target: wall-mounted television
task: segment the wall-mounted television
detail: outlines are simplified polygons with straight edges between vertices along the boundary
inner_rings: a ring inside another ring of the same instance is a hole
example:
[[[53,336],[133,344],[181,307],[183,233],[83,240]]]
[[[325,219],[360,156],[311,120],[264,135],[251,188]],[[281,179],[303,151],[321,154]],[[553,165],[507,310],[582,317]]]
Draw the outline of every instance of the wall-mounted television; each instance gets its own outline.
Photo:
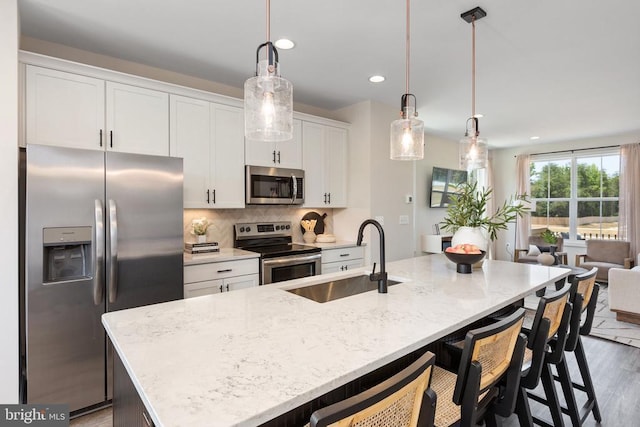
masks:
[[[456,192],[459,185],[467,182],[467,171],[450,169],[438,167],[433,167],[432,180],[430,199],[430,207],[435,208],[446,208],[450,202],[450,196]]]

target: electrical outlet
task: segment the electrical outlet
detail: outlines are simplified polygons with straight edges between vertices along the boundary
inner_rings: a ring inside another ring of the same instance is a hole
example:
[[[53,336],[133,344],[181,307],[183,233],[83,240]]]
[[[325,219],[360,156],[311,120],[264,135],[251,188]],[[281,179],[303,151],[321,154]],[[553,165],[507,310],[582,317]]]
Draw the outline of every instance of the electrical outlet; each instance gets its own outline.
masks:
[[[405,203],[407,204],[411,204],[413,201],[413,196],[411,195],[406,195],[405,198]]]

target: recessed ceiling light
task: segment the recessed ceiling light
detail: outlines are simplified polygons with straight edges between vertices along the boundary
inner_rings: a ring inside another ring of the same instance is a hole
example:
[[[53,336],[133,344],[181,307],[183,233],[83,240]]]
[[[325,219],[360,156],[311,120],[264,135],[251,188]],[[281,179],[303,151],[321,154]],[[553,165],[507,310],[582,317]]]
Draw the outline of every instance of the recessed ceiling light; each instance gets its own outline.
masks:
[[[379,83],[385,81],[385,77],[380,75],[374,75],[370,77],[369,76],[369,81],[373,83]]]
[[[288,39],[283,39],[285,38],[275,41],[274,45],[278,48],[280,49],[287,50],[291,49],[295,47],[295,43]]]
[[[538,136],[533,136],[529,138],[531,139],[529,140],[537,140],[541,138]]]
[[[483,114],[479,113],[477,114],[475,114],[474,117],[477,118],[483,118],[484,116]]]

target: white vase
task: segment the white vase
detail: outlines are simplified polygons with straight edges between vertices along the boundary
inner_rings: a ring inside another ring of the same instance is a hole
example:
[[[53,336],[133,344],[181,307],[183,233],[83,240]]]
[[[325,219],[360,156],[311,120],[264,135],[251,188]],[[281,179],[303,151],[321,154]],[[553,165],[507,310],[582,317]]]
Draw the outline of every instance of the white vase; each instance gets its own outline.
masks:
[[[315,235],[314,231],[305,231],[305,233],[303,235],[303,240],[307,243],[311,243],[315,242],[316,238],[316,233]]]
[[[537,256],[537,260],[540,264],[548,266],[550,266],[554,264],[556,260],[554,256],[547,252],[544,252]]]
[[[476,245],[479,249],[483,251],[487,251],[488,245],[488,239],[484,232],[482,228],[476,227],[468,227],[464,226],[466,227],[461,227],[456,231],[452,237],[451,245],[455,246],[459,244],[472,244]]]
[[[205,235],[197,235],[197,242],[200,243],[206,243],[207,239],[207,236]]]

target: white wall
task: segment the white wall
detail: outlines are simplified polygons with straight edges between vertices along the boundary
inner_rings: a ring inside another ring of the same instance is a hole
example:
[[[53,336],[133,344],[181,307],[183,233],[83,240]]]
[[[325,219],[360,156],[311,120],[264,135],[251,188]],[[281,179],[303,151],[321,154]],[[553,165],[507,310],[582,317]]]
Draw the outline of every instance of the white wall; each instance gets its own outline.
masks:
[[[446,208],[429,208],[430,200],[431,177],[434,166],[452,169],[459,169],[458,146],[458,141],[454,141],[431,135],[425,133],[425,159],[416,162],[416,186],[415,205],[416,231],[414,237],[414,250],[416,255],[422,255],[421,248],[420,236],[424,234],[433,234],[433,225],[442,221],[446,213]],[[442,234],[451,234],[443,231]]]
[[[18,64],[17,58],[19,29],[18,24],[17,0],[0,0],[0,77],[0,116],[2,123],[0,127],[0,197],[2,204],[0,211],[0,257],[1,263],[0,294],[0,403],[18,403],[18,185],[17,181],[18,149]]]
[[[640,130],[622,134],[546,144],[539,144],[507,149],[492,150],[494,177],[494,191],[496,200],[503,200],[516,193],[516,183],[514,178],[516,174],[516,161],[515,156],[521,154],[534,154],[557,151],[600,147],[627,144],[640,142]],[[496,259],[508,260],[512,259],[505,247],[508,241],[513,246],[515,238],[514,232],[516,224],[512,224],[509,229],[498,234]],[[568,254],[569,264],[574,265],[575,254],[583,252],[584,243],[580,242],[565,244],[565,250]]]

